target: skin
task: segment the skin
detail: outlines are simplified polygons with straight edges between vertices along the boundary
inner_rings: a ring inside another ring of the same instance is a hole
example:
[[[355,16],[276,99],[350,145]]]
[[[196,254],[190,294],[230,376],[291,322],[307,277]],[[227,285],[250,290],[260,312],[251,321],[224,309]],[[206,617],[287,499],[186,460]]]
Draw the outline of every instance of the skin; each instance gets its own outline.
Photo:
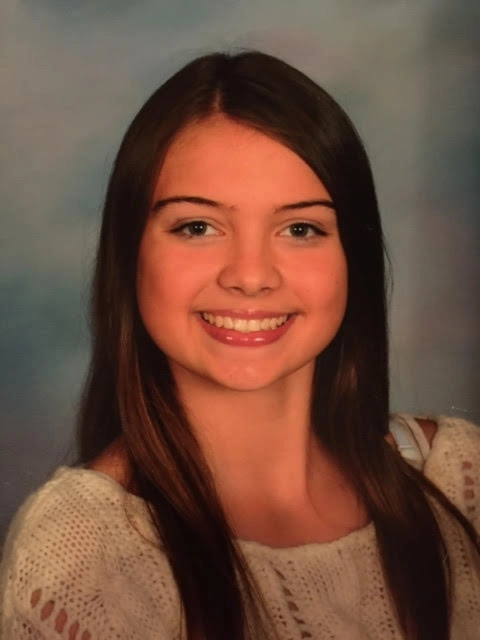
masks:
[[[210,386],[213,390],[252,391],[274,387],[283,394],[287,385],[302,386],[311,379],[315,357],[328,345],[338,329],[344,314],[347,296],[347,266],[337,229],[335,212],[327,206],[313,206],[295,210],[278,211],[283,206],[304,201],[332,201],[328,193],[311,169],[289,149],[260,133],[220,116],[184,130],[169,151],[155,189],[154,202],[181,195],[198,196],[220,203],[217,207],[186,203],[171,203],[150,216],[141,242],[138,265],[138,303],[144,323],[152,338],[168,357],[178,384],[187,387],[190,395],[193,385]],[[219,309],[243,312],[264,311],[266,317],[295,313],[294,325],[280,341],[262,348],[236,348],[216,342],[208,336],[199,320],[199,312]],[[196,220],[204,220],[209,226],[206,236],[190,237],[188,231],[172,233],[177,227]],[[311,229],[307,238],[293,238],[289,226],[306,220],[327,235],[316,235]]]
[[[265,135],[220,116],[185,129],[170,148],[156,184],[153,202],[183,195],[201,197],[218,203],[217,207],[176,202],[153,212],[146,226],[139,252],[137,291],[139,309],[146,328],[157,345],[167,355],[182,398],[214,474],[221,498],[238,533],[250,538],[252,522],[262,522],[260,534],[267,540],[267,531],[278,531],[278,523],[309,521],[317,515],[310,494],[324,495],[320,511],[332,514],[325,496],[342,495],[342,502],[348,501],[348,511],[355,510],[355,500],[329,458],[315,446],[309,430],[310,392],[315,358],[332,340],[342,322],[348,293],[347,266],[332,207],[316,205],[292,210],[291,205],[307,201],[331,201],[328,192],[311,169],[295,153]],[[262,311],[266,317],[295,313],[291,327],[279,341],[263,347],[233,347],[213,340],[204,329],[198,313],[219,309],[248,313]],[[209,223],[208,235],[194,238],[171,231],[197,219]],[[299,222],[309,223],[307,238],[292,238],[292,224]]]
[[[278,142],[257,131],[219,115],[187,127],[177,137],[168,152],[155,187],[151,211],[140,246],[137,279],[137,299],[143,322],[152,339],[168,358],[181,397],[214,476],[219,495],[236,536],[278,546],[334,540],[368,523],[367,514],[339,469],[312,436],[309,423],[312,378],[316,356],[323,351],[337,333],[345,311],[348,292],[347,266],[330,197],[315,173],[296,154]],[[199,314],[218,310],[247,317],[254,311],[268,317],[288,314],[293,316],[287,331],[275,342],[261,346],[234,346],[213,339]],[[92,467],[125,480],[121,442],[114,443]],[[185,196],[204,199],[200,202],[164,202]],[[326,203],[304,206],[297,203],[318,202]]]

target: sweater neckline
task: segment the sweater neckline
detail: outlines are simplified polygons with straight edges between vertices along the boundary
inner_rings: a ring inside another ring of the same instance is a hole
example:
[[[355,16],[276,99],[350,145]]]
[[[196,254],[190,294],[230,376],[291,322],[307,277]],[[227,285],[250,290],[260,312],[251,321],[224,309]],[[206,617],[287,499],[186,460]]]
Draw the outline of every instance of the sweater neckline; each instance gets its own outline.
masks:
[[[346,548],[351,546],[355,547],[375,537],[375,527],[372,520],[367,525],[352,531],[336,539],[326,542],[310,542],[296,545],[277,547],[273,547],[254,540],[235,539],[236,543],[244,550],[253,554],[263,556],[275,555],[277,557],[291,557],[292,555],[315,555],[317,558],[320,551],[330,554],[341,549],[345,550]]]
[[[235,544],[243,551],[251,555],[263,556],[290,557],[294,555],[308,555],[313,554],[317,556],[320,551],[330,554],[340,549],[344,549],[351,546],[355,547],[375,537],[375,527],[372,520],[364,526],[350,532],[339,538],[326,542],[311,542],[295,545],[275,547],[253,540],[234,538]],[[62,466],[57,469],[52,479],[56,479],[67,474],[80,474],[91,481],[107,484],[120,496],[128,498],[129,506],[134,508],[139,514],[142,520],[150,518],[145,500],[141,497],[126,491],[124,487],[109,475],[104,472],[80,466],[76,467]]]

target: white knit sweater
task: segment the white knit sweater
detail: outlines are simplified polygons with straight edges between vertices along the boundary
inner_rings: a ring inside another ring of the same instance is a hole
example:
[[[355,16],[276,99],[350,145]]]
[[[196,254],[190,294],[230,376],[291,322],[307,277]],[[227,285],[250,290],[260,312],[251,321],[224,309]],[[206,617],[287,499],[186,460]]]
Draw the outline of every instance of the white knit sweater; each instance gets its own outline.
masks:
[[[178,595],[167,560],[154,544],[155,538],[144,501],[125,492],[121,486],[104,474],[86,469],[61,467],[46,484],[26,501],[11,525],[0,574],[0,637],[4,640],[62,639],[77,640],[171,640],[179,638],[180,609]],[[253,541],[238,541],[266,600],[272,620],[282,640],[299,640],[303,638],[342,640],[398,640],[401,636],[381,569],[373,523],[331,543],[314,543],[288,548],[275,549]],[[422,434],[408,418],[426,460],[424,471],[464,513],[479,530],[480,526],[480,429],[460,419],[439,418],[439,428],[430,453]],[[480,563],[462,533],[442,519],[442,527],[448,543],[454,578],[454,608],[452,640],[480,640]],[[413,451],[399,433],[391,429],[408,459]]]

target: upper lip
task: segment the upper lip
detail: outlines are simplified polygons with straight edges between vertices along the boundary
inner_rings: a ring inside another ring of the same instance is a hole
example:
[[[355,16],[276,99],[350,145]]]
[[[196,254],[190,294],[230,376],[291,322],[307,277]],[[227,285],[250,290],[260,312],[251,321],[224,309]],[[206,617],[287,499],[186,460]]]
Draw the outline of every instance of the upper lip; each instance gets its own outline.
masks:
[[[203,313],[207,313],[216,316],[228,317],[242,319],[253,319],[274,318],[287,315],[288,316],[293,314],[285,311],[250,310],[242,310],[220,309],[205,309],[200,312]]]

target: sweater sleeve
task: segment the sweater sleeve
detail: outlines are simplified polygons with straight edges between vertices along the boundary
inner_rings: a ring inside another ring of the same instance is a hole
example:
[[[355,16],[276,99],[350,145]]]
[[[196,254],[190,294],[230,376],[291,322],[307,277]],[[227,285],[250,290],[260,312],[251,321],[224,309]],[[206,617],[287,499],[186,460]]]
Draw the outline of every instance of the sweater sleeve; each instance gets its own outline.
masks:
[[[432,418],[438,423],[438,429],[432,443],[431,451],[427,458],[424,469],[425,475],[434,482],[471,522],[480,534],[480,428],[464,419],[437,416]]]
[[[162,628],[162,622],[155,615],[156,634],[147,633],[140,620],[146,617],[141,609],[148,600],[148,592],[137,592],[121,568],[126,556],[122,552],[128,523],[121,521],[109,502],[96,495],[91,497],[82,488],[80,481],[77,486],[72,482],[66,491],[64,484],[54,478],[26,501],[12,523],[6,543],[0,573],[0,639],[5,640],[62,640],[89,640],[123,638],[131,640],[146,640],[154,637],[163,640],[173,637]]]
[[[108,608],[103,596],[102,586],[106,583],[108,572],[102,546],[101,524],[88,507],[88,503],[73,495],[68,499],[55,489],[54,482],[49,484],[31,497],[21,509],[12,523],[4,552],[2,572],[2,618],[1,637],[5,640],[21,640],[35,638],[74,638],[80,640],[111,637],[109,631]]]

